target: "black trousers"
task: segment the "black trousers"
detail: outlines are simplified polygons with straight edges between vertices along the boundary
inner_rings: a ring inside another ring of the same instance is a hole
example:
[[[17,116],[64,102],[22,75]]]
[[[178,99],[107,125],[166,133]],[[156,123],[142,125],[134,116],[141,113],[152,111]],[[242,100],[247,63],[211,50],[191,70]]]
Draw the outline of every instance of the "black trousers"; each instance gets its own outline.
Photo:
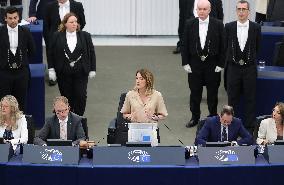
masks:
[[[71,111],[81,116],[83,116],[83,115],[85,111],[87,96],[87,91],[88,75],[83,73],[73,72],[75,73],[66,73],[58,74],[58,80],[57,78],[59,90],[62,96],[64,96],[68,98],[71,109]]]
[[[261,22],[265,22],[266,20],[266,14],[263,14],[256,12],[255,21],[256,22],[260,24]]]
[[[0,98],[1,98],[7,95],[14,95],[17,100],[18,101],[20,110],[24,112],[25,114],[26,109],[26,105],[25,107],[27,94],[30,76],[30,72],[28,67],[22,67],[24,68],[12,70],[8,69],[1,69],[0,72],[0,80],[1,78],[0,87]]]
[[[210,65],[210,61],[206,62],[202,62],[200,61],[198,68],[196,68],[192,66],[192,73],[188,73],[188,82],[190,90],[190,109],[192,113],[192,119],[197,120],[200,118],[201,111],[200,110],[200,105],[202,97],[203,87],[203,85],[206,86],[207,92],[207,103],[208,107],[209,115],[214,116],[212,115],[217,115],[218,95],[218,89],[220,85],[221,76],[221,72],[217,73],[215,71],[215,65]]]
[[[254,129],[255,114],[256,98],[255,100],[256,90],[257,69],[256,65],[253,65],[245,67],[240,66],[236,64],[229,64],[227,70],[227,82],[228,104],[232,106],[235,110],[237,106],[239,106],[241,94],[242,96],[243,94],[245,107],[244,114],[245,118],[244,122],[244,126],[249,130]]]

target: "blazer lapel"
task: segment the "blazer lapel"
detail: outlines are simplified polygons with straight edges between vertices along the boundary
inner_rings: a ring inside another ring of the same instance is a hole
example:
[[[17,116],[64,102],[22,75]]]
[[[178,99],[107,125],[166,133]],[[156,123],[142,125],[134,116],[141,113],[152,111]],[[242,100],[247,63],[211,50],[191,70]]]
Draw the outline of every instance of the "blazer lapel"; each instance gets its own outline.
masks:
[[[4,26],[3,28],[3,32],[4,32],[2,37],[4,37],[3,40],[4,40],[4,44],[6,45],[9,50],[10,47],[9,38],[7,26]]]
[[[72,127],[72,118],[70,112],[68,116],[67,127],[67,139],[72,139],[71,133]]]
[[[76,7],[74,6],[74,2],[72,0],[68,0],[70,1],[70,12],[76,12]]]
[[[18,26],[18,48],[23,48],[21,47],[23,44],[23,40],[24,36],[23,35],[23,31],[21,27],[22,26]]]
[[[55,119],[55,125],[54,123],[55,129],[54,128],[55,131],[55,138],[60,138],[60,128],[59,121],[57,117],[56,115],[54,119]]]

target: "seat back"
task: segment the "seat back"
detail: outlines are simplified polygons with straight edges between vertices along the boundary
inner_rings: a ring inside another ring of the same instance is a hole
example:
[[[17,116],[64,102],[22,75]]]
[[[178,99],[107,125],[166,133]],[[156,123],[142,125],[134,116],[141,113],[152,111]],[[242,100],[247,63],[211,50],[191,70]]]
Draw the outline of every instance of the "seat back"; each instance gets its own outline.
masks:
[[[117,113],[116,124],[116,128],[118,128],[118,129],[123,131],[127,131],[128,129],[127,125],[124,124],[127,123],[127,120],[123,118],[123,114],[120,112],[123,106],[125,100],[126,94],[127,93],[122,93],[120,96],[120,97]]]
[[[85,117],[80,117],[82,118],[81,121],[84,132],[85,132],[86,140],[89,140],[88,131],[87,118]]]
[[[199,120],[197,127],[196,134],[196,138],[199,132],[202,128],[205,123],[207,118],[203,118]]]
[[[282,66],[283,68],[284,64],[284,43],[282,42],[279,42],[275,43],[275,46],[273,58],[273,66]]]
[[[35,125],[34,120],[32,116],[33,115],[25,115],[26,121],[27,121],[28,137],[28,142],[26,143],[31,144],[33,144],[33,142],[35,135]]]

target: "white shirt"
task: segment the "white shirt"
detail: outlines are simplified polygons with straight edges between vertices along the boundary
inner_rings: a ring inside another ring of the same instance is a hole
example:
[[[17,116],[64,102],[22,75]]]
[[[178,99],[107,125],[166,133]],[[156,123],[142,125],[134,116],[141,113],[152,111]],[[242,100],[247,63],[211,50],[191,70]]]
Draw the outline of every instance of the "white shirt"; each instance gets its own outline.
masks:
[[[70,12],[70,4],[69,0],[66,1],[66,2],[62,4],[63,3],[59,3],[59,11],[60,19],[63,20],[63,19],[66,14]]]
[[[193,13],[194,17],[198,17],[197,10],[197,4],[199,0],[195,0],[194,2]]]
[[[71,52],[72,53],[75,49],[77,42],[77,34],[76,34],[77,32],[75,31],[71,33],[66,31],[66,35],[67,43],[68,47]]]
[[[199,35],[201,47],[203,50],[205,45],[207,34],[209,22],[209,15],[203,22],[200,18],[199,21]]]
[[[15,56],[18,45],[18,24],[15,28],[11,28],[11,27],[7,25],[9,40],[10,45],[10,49]]]
[[[63,120],[57,119],[59,120],[60,130],[60,139],[67,140],[67,127],[68,115],[65,120]]]
[[[27,143],[28,139],[28,135],[27,122],[25,116],[23,115],[20,119],[16,121],[16,123],[18,127],[16,130],[12,130],[12,132],[14,139],[13,139],[10,141],[12,145],[14,150],[16,149],[17,145],[22,143],[25,144]],[[5,133],[6,126],[0,126],[0,137],[3,137],[4,131]]]
[[[237,35],[239,44],[241,51],[243,51],[245,47],[247,40],[248,36],[249,24],[249,20],[248,20],[244,23],[243,24],[238,21],[237,22]]]

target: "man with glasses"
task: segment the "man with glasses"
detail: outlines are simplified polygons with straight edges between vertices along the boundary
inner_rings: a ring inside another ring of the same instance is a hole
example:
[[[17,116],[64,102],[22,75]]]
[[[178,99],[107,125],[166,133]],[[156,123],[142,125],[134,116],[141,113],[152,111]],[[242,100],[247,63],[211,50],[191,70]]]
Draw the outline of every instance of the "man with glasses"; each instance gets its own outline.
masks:
[[[257,72],[256,61],[257,51],[259,50],[261,35],[261,29],[260,25],[254,22],[249,21],[248,19],[250,12],[250,7],[247,1],[242,0],[237,2],[236,11],[238,20],[225,24],[225,31],[226,39],[225,37],[226,59],[226,68],[224,77],[225,85],[227,88],[228,100],[228,104],[236,108],[240,102],[240,98],[243,94],[245,102],[245,114],[244,125],[249,132],[252,133],[254,128],[256,99],[255,101]]]
[[[65,96],[59,96],[54,99],[53,103],[54,113],[56,114],[46,119],[46,123],[45,124],[37,136],[34,140],[34,144],[39,145],[46,145],[46,140],[49,139],[54,139],[71,140],[73,141],[73,145],[79,145],[80,141],[84,141],[85,139],[85,134],[82,125],[81,121],[81,117],[69,111],[70,109],[69,105],[68,100]]]
[[[240,119],[234,117],[234,112],[232,107],[227,105],[225,105],[222,110],[220,116],[216,116],[207,118],[204,125],[199,132],[195,141],[195,145],[200,145],[205,146],[207,141],[208,142],[235,142],[239,145],[251,145],[252,143],[252,137],[249,133],[244,127]]]

